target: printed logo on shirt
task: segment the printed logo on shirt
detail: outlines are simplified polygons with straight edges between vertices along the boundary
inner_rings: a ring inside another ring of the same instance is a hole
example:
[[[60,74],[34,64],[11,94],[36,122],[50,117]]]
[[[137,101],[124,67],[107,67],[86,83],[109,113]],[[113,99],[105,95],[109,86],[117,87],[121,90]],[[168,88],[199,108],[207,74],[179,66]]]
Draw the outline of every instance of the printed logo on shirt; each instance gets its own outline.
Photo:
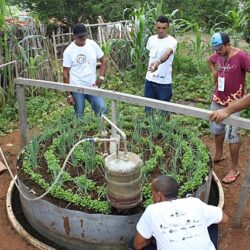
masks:
[[[223,66],[224,65],[219,65],[218,70],[224,72],[228,72],[233,69],[236,69],[236,65],[228,65],[230,64]]]
[[[76,61],[78,62],[76,63],[83,64],[86,60],[86,56],[83,54],[79,54],[77,57]]]

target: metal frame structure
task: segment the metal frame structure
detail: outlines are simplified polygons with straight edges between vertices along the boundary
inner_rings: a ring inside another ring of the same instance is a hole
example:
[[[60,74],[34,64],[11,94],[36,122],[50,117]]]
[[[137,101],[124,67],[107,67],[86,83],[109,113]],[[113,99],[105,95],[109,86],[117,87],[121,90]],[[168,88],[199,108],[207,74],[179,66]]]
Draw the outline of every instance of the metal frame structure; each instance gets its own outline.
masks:
[[[51,89],[58,90],[64,92],[68,91],[71,92],[76,92],[103,97],[112,101],[112,122],[116,125],[116,117],[117,101],[142,106],[146,106],[179,114],[192,116],[208,120],[211,112],[212,111],[203,109],[180,104],[155,100],[148,98],[123,93],[114,91],[87,87],[78,87],[67,84],[61,83],[42,80],[36,80],[18,77],[14,79],[16,87],[19,110],[20,128],[23,145],[28,144],[28,131],[27,116],[25,104],[25,92],[24,90],[26,86],[30,86]],[[247,172],[241,188],[239,197],[238,204],[234,218],[234,227],[240,227],[244,211],[247,204],[247,200],[250,189],[250,161],[249,159]],[[250,120],[248,119],[237,117],[229,117],[223,120],[223,123],[232,125],[249,130],[250,130]],[[111,135],[115,136],[115,130],[113,130]]]

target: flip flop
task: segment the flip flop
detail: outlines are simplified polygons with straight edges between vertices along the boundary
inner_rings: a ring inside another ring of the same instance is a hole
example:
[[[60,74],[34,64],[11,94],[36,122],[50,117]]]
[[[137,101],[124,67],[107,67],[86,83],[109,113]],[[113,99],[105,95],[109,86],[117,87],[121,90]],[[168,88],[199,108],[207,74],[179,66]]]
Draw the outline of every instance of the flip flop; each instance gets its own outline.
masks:
[[[223,178],[222,182],[225,184],[230,184],[236,181],[240,174],[239,170],[235,175],[228,175]]]
[[[218,163],[226,159],[224,158],[226,157],[223,157],[219,159],[214,159],[213,161],[214,163]]]

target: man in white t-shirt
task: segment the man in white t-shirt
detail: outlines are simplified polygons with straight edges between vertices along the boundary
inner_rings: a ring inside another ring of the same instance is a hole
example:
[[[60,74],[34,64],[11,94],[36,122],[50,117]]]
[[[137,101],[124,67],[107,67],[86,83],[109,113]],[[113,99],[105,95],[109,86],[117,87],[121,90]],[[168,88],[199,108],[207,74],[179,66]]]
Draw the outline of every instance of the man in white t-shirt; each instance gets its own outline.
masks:
[[[148,206],[137,224],[137,232],[134,239],[133,246],[130,246],[130,249],[156,249],[154,242],[156,242],[157,250],[188,250],[199,249],[214,250],[215,247],[209,236],[208,230],[208,226],[222,222],[226,223],[228,221],[228,217],[223,212],[221,208],[205,204],[200,199],[192,197],[180,199],[177,199],[178,190],[179,188],[178,184],[174,178],[167,176],[160,176],[152,182],[152,193],[154,204]]]
[[[169,19],[165,16],[158,16],[156,23],[156,28],[157,34],[149,37],[146,48],[149,50],[149,57],[148,70],[146,74],[145,84],[144,91],[144,96],[150,98],[165,101],[170,101],[172,96],[172,65],[174,57],[175,52],[177,47],[177,40],[173,37],[167,33],[169,26]],[[145,107],[145,112],[150,112],[152,108],[148,107]]]
[[[64,52],[63,57],[63,77],[64,83],[69,84],[80,87],[84,86],[93,87],[100,87],[105,75],[106,67],[106,60],[103,52],[99,46],[96,42],[87,38],[87,30],[84,24],[78,22],[73,28],[74,41],[68,46]],[[106,107],[104,101],[101,97],[83,94],[84,93],[73,93],[67,92],[67,102],[72,105],[74,105],[76,115],[79,117],[83,117],[84,113],[85,103],[85,99],[87,99],[91,105],[96,115],[101,114],[106,112]],[[98,59],[101,64],[100,66],[99,75],[97,78],[96,72],[96,68]]]

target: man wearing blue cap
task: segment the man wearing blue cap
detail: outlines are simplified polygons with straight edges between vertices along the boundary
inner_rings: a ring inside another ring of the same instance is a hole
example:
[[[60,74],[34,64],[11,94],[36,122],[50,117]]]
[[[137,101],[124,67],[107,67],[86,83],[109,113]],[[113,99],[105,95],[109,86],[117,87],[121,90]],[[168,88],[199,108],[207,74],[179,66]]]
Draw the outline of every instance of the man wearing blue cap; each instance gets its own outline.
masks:
[[[234,101],[243,97],[244,93],[246,72],[250,72],[250,56],[242,50],[231,45],[229,35],[223,32],[218,32],[213,35],[211,39],[211,45],[212,49],[215,53],[209,57],[208,61],[215,83],[215,87],[212,99],[212,103],[210,109],[214,111],[221,109],[230,105]],[[230,169],[228,173],[222,181],[227,184],[234,182],[240,174],[238,161],[239,149],[238,128],[231,125],[227,125],[215,122],[211,122],[211,130],[215,137],[215,155],[213,161],[217,163],[224,159],[223,154],[223,146],[224,140],[229,143],[229,148],[231,159]],[[233,115],[240,116],[239,112]]]
[[[63,77],[64,83],[69,84],[76,86],[100,87],[103,80],[106,68],[106,60],[103,52],[99,46],[96,42],[87,38],[87,30],[85,25],[81,23],[77,23],[73,28],[73,35],[75,40],[68,46],[64,52],[63,57]],[[97,96],[87,95],[83,93],[73,93],[67,92],[67,102],[74,106],[77,117],[83,117],[85,105],[85,98],[90,103],[96,115],[97,114],[101,114],[106,112],[106,107],[104,101],[101,97]],[[98,78],[96,75],[96,68],[98,59],[101,64]]]

